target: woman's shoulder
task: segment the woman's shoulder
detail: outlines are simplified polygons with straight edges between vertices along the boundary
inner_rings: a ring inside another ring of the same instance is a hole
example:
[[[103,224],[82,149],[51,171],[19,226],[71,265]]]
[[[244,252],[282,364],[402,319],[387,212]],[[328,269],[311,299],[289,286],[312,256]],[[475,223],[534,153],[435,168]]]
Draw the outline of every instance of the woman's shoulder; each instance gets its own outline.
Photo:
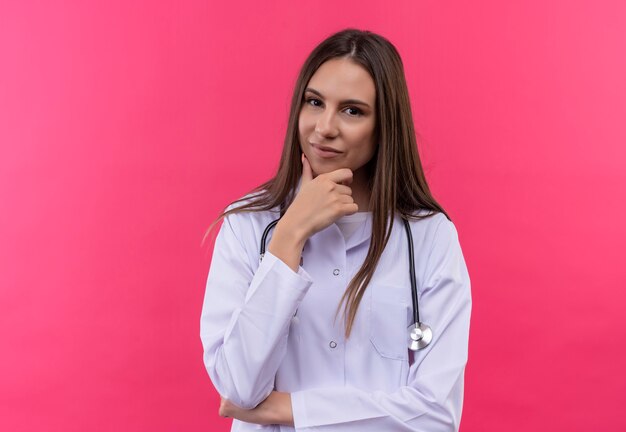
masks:
[[[258,265],[259,249],[264,231],[272,221],[279,218],[280,212],[278,208],[270,210],[255,210],[256,205],[251,207],[253,208],[236,211],[225,216],[223,220],[222,230],[228,238],[236,241],[246,253],[250,265],[253,270]],[[235,210],[253,202],[258,195],[258,193],[248,193],[226,206],[225,211]]]
[[[452,240],[458,239],[458,234],[455,224],[450,220],[446,214],[440,211],[435,211],[428,209],[419,209],[411,214],[412,218],[409,218],[410,227],[413,232],[414,239],[420,239],[422,244],[434,246],[437,243],[448,243]]]
[[[251,192],[242,196],[229,204],[225,209],[225,211],[235,210],[241,208],[241,211],[236,211],[227,215],[224,220],[231,224],[236,231],[243,236],[256,239],[260,230],[264,230],[267,225],[280,217],[280,209],[278,205],[269,210],[260,210],[256,208],[257,206],[253,205],[249,208],[243,209],[243,207],[254,202],[259,196],[260,192]]]
[[[415,250],[422,250],[424,254],[423,258],[422,281],[426,286],[432,286],[437,279],[447,274],[463,275],[467,273],[463,252],[455,223],[443,212],[438,211],[425,218],[411,221]]]

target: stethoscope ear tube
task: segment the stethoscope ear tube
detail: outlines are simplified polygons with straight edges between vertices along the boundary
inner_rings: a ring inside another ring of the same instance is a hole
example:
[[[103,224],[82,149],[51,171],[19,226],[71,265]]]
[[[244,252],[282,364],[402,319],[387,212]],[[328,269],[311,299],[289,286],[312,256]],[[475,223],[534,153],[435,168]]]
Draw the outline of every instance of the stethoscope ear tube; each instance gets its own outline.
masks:
[[[414,323],[408,327],[408,345],[409,349],[414,351],[422,349],[429,345],[432,340],[433,334],[431,328],[427,325],[420,322],[419,316],[418,293],[415,273],[414,252],[412,234],[409,221],[402,217],[405,227],[409,248],[409,266],[412,295],[412,302],[414,318]],[[280,218],[271,222],[265,229],[262,236],[259,261],[261,262],[265,252],[266,238],[270,230],[279,222]]]

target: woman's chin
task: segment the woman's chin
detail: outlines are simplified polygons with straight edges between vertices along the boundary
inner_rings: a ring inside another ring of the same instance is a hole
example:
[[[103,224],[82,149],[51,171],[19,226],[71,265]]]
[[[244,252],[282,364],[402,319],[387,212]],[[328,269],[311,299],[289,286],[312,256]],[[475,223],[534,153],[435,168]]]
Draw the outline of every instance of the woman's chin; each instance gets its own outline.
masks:
[[[316,175],[330,173],[342,167],[339,166],[333,166],[330,164],[324,164],[324,166],[311,166],[311,167],[313,178],[317,177],[318,176]]]

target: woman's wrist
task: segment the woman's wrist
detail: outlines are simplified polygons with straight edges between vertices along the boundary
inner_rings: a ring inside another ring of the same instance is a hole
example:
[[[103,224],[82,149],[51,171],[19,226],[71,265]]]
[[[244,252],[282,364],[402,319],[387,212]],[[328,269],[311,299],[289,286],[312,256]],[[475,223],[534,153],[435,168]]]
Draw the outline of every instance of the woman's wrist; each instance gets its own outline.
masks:
[[[293,416],[291,404],[291,395],[287,392],[283,392],[273,391],[271,395],[268,408],[270,412],[268,414],[270,418],[271,424],[277,424],[290,426],[294,426]]]
[[[276,226],[267,250],[289,266],[294,272],[298,271],[302,251],[307,238],[301,229],[294,226],[283,224],[282,226],[280,221]]]
[[[283,217],[277,224],[275,228],[275,235],[277,232],[279,236],[283,238],[285,242],[293,244],[297,248],[302,248],[309,236],[307,232],[305,227],[301,224],[294,223],[285,217]]]

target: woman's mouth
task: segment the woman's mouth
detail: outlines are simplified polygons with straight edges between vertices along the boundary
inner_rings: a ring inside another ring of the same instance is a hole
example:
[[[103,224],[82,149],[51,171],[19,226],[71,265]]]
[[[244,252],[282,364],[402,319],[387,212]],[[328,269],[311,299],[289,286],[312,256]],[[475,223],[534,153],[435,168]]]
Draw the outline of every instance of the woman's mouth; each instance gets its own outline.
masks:
[[[312,147],[314,151],[319,157],[324,158],[333,158],[338,156],[342,154],[341,152],[322,148],[320,146],[313,144],[311,144]]]

